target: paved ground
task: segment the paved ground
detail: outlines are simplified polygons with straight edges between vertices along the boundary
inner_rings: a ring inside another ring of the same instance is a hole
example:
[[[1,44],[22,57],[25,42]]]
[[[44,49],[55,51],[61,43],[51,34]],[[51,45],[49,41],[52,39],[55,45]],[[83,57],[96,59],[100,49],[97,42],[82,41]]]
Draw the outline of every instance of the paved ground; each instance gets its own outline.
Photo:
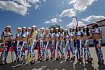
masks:
[[[87,63],[86,66],[84,63],[80,63],[76,61],[74,62],[62,60],[57,61],[53,60],[48,61],[44,62],[36,62],[35,64],[31,65],[27,64],[25,65],[17,64],[17,65],[14,63],[10,63],[6,65],[0,65],[0,70],[105,70],[105,65],[101,66],[100,67],[97,63],[97,59],[95,51],[95,48],[93,47],[91,47],[90,50],[92,56],[94,60],[92,64]],[[105,47],[103,45],[102,49],[104,58],[105,61]],[[9,56],[8,55],[8,60],[6,61],[10,62],[11,61]]]

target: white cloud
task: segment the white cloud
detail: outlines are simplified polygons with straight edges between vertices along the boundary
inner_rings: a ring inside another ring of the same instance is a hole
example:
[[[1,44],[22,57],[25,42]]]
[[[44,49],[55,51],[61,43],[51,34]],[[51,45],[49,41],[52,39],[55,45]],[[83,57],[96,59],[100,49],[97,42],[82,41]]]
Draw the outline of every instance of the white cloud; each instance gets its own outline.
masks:
[[[64,4],[65,2],[66,1],[61,2]]]
[[[53,18],[49,21],[51,21],[51,23],[57,23],[57,18]]]
[[[66,27],[69,28],[71,27],[76,28],[77,24],[77,22],[76,18],[73,18],[72,22],[67,25]],[[78,21],[78,26],[81,27],[87,25],[82,22],[82,21]]]
[[[34,4],[36,10],[39,6],[39,2],[40,4],[42,0],[14,0],[10,1],[12,0],[5,1],[1,0],[3,1],[0,1],[0,8],[1,10],[10,11],[17,13],[21,15],[25,15],[29,13],[28,12],[29,7],[32,7]],[[37,3],[38,3],[38,4],[37,5]]]
[[[60,17],[65,17],[66,16],[71,17],[75,16],[78,11],[80,11],[78,12],[84,11],[91,5],[96,1],[98,0],[69,0],[69,4],[72,6],[74,6],[70,9],[65,10],[61,13]]]
[[[45,24],[49,24],[50,22],[51,21],[46,21]]]
[[[53,24],[56,24],[62,21],[62,20],[57,18],[53,18],[49,21]]]
[[[76,15],[76,12],[72,9],[66,9],[68,10],[64,10],[61,14],[60,17],[69,16],[67,17],[72,17]]]
[[[44,2],[46,2],[46,0],[41,0]]]
[[[82,11],[86,10],[88,6],[92,5],[93,1],[94,2],[98,0],[70,0],[69,4],[72,4],[74,8],[75,9],[81,11]]]
[[[35,9],[37,9],[41,6],[39,5],[37,5],[36,4]]]
[[[60,19],[57,21],[62,22],[62,20]]]
[[[0,1],[0,9],[14,12],[22,15],[26,15],[27,14],[27,10],[28,10],[26,6],[20,5],[19,5],[16,3],[12,1]]]
[[[90,15],[92,16],[88,16],[87,18],[80,19],[83,21],[78,21],[78,26],[81,27],[87,25],[86,23],[83,23],[84,21],[90,23],[92,23],[100,20],[105,19],[105,16],[100,16]],[[76,18],[73,18],[72,22],[66,26],[69,28],[70,27],[76,28],[77,24],[77,22]]]
[[[104,19],[105,19],[105,16],[100,16],[90,15],[92,16],[88,16],[87,18],[80,19],[86,22],[92,22],[90,23],[94,22]]]
[[[62,20],[57,18],[54,18],[50,19],[50,20],[45,22],[45,24],[56,24],[62,22]]]
[[[10,2],[15,2],[13,1],[17,2],[26,7],[31,7],[31,5],[25,0],[15,0]],[[4,0],[4,2],[5,2],[5,1]],[[7,0],[7,2],[8,2],[8,1]]]
[[[78,21],[78,26],[81,27],[87,25],[81,21]]]
[[[38,0],[26,0],[29,2],[34,4],[35,3],[40,3],[40,1]]]

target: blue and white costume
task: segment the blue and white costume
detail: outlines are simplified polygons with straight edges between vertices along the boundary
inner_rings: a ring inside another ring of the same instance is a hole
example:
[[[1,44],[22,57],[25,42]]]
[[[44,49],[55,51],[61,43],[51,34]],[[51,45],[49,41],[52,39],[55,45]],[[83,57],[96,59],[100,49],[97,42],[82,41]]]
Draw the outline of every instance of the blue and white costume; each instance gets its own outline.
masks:
[[[21,41],[17,40],[16,42],[17,50],[17,54],[18,58],[16,59],[19,59],[21,52],[21,48],[22,44]],[[19,38],[21,36],[21,32],[19,32],[16,34],[16,38]]]
[[[64,40],[60,40],[60,50],[62,57],[64,54],[63,50]],[[62,39],[64,39],[64,32],[62,33],[60,33],[60,37],[62,37]]]
[[[70,49],[73,56],[75,54],[74,45],[74,39],[71,38],[74,38],[75,34],[75,32],[70,32],[69,37],[70,35]]]
[[[28,39],[28,53],[32,52],[31,51],[30,39],[29,41]],[[27,32],[28,37],[31,33],[29,32]]]
[[[84,40],[83,41],[84,46],[83,44],[84,51],[84,59],[86,63],[86,60],[91,61],[91,57],[89,49],[89,41],[88,36],[86,32],[87,31],[83,32],[83,36],[87,36],[87,38],[88,39]],[[90,35],[90,30],[89,33]]]
[[[8,45],[6,52],[5,50],[5,54],[4,63],[6,63],[6,60],[8,55],[9,49],[10,49],[12,45],[11,41],[6,41],[5,44],[5,48],[7,44],[7,47]],[[2,37],[8,39],[12,39],[13,37],[11,32],[6,33],[5,30],[2,35]],[[17,50],[16,46],[14,46],[14,50],[17,57]]]
[[[27,48],[27,41],[23,41],[22,43],[21,52],[22,63],[25,64],[26,63],[26,59],[25,48]],[[25,32],[21,34],[22,38],[27,38],[27,32]]]
[[[99,39],[95,39],[93,40],[94,46],[96,50],[96,53],[98,58],[98,62],[104,62],[102,61],[103,57],[103,54],[101,48],[101,38]],[[94,28],[93,31],[93,35],[98,34],[100,35],[101,29],[102,28],[97,27],[99,28]]]
[[[82,44],[82,40],[80,39],[78,40],[76,40],[76,54],[77,60],[78,60],[82,59],[83,51]],[[77,31],[76,34],[76,36],[81,36],[82,34],[82,32],[81,31]]]
[[[45,50],[44,41],[43,42],[44,38],[44,33],[40,33],[40,54],[41,58],[45,59],[44,58],[45,54]]]
[[[44,43],[46,55],[46,59],[48,59],[48,49],[49,41],[45,41]],[[49,38],[50,36],[51,35],[48,34],[44,35],[44,38]]]
[[[34,35],[35,33],[36,37],[32,40],[31,52],[31,56],[34,61],[35,54],[34,49],[36,47],[36,43],[37,31],[35,31],[31,34]]]
[[[50,46],[51,58],[54,58],[54,46],[55,40],[50,40]],[[50,33],[50,38],[55,38],[55,33]]]
[[[59,55],[60,49],[60,44],[59,40],[60,34],[58,31],[55,35],[56,41],[56,51],[57,55],[56,53],[57,57],[58,58],[61,56]]]
[[[65,48],[67,59],[70,58],[70,44],[69,46],[70,42],[69,44],[69,38],[70,38],[69,34],[66,34],[65,38],[66,44]]]

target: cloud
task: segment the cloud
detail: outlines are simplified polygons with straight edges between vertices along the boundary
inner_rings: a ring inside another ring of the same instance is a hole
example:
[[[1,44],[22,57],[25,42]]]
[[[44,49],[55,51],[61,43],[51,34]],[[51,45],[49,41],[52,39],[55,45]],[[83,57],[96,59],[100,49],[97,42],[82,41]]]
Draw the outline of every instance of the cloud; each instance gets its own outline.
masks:
[[[45,22],[45,24],[56,24],[60,22],[62,22],[62,20],[57,18],[54,18],[50,19],[50,20]]]
[[[68,28],[73,27],[75,29],[77,25],[76,24],[71,22],[72,23],[69,23],[66,27]],[[78,27],[86,26],[87,25],[82,22],[83,21],[78,21]]]
[[[14,12],[22,15],[26,15],[28,10],[26,6],[20,5],[19,5],[16,3],[12,1],[0,1],[0,9]]]
[[[62,20],[60,19],[57,20],[60,22],[62,22]]]
[[[71,27],[76,28],[77,24],[77,22],[76,18],[73,18],[72,22],[67,25],[66,27],[69,28]],[[78,26],[81,27],[87,25],[81,21],[78,21]]]
[[[67,9],[63,11],[60,15],[60,17],[66,17],[64,16],[71,17],[75,16],[78,11],[80,11],[78,12],[84,11],[91,5],[96,1],[98,0],[69,0],[69,4],[74,7],[70,8],[72,9]]]
[[[41,0],[44,2],[46,2],[46,0]]]
[[[86,10],[88,6],[92,5],[93,1],[94,2],[98,0],[70,0],[69,4],[73,5],[73,8],[76,10],[82,11]]]
[[[46,21],[45,24],[49,24],[50,22],[51,21]]]
[[[37,5],[36,4],[35,9],[37,9],[41,6],[39,5]]]
[[[29,7],[32,7],[34,4],[36,10],[39,6],[39,2],[40,4],[42,0],[14,0],[10,1],[12,0],[5,1],[1,0],[3,1],[0,1],[0,9],[6,11],[11,11],[19,14],[24,16],[24,15],[28,14]]]
[[[79,27],[86,26],[86,24],[81,21],[78,21],[78,25]]]
[[[87,25],[87,24],[83,22],[86,22],[91,23],[96,22],[100,20],[101,20],[105,19],[105,16],[98,16],[92,15],[90,16],[89,16],[86,18],[81,19],[81,21],[78,21],[78,26],[81,27]],[[77,22],[76,18],[73,18],[71,23],[66,26],[69,28],[71,27],[76,28],[77,24]]]
[[[88,16],[87,18],[80,19],[83,21],[88,22],[92,22],[90,23],[94,22],[104,19],[105,19],[105,16],[100,16],[90,15],[92,16]]]
[[[53,18],[49,21],[51,21],[51,23],[57,23],[58,19],[57,21],[57,18]]]
[[[18,4],[18,3],[22,5],[23,6],[27,7],[31,7],[31,6],[28,1],[24,0],[13,0],[15,1],[11,1],[9,2],[14,2]],[[5,0],[4,2],[6,2]],[[8,1],[7,0],[7,2],[8,2]]]
[[[61,14],[60,17],[65,17],[63,16],[72,17],[76,15],[76,12],[72,9],[66,9],[68,10],[64,10]]]
[[[34,4],[35,3],[40,3],[40,1],[38,0],[26,0],[29,2]]]

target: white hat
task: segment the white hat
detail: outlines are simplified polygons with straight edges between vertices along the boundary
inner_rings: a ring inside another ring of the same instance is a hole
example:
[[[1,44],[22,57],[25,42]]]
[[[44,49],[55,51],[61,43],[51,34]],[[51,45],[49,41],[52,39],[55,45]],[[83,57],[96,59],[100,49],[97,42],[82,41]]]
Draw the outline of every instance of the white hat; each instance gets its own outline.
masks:
[[[49,30],[47,27],[46,30]]]
[[[36,27],[36,25],[31,26],[34,27]]]
[[[9,25],[7,25],[6,28],[8,27],[11,28],[11,26]]]
[[[51,30],[54,30],[52,27]]]
[[[66,31],[68,30],[66,29],[65,29]]]
[[[31,27],[28,27],[28,29],[31,29]]]
[[[21,27],[16,28],[21,30]]]
[[[21,27],[25,29],[27,28],[25,27]]]
[[[55,28],[58,29],[60,28]]]
[[[44,29],[44,27],[39,28],[42,29]]]

